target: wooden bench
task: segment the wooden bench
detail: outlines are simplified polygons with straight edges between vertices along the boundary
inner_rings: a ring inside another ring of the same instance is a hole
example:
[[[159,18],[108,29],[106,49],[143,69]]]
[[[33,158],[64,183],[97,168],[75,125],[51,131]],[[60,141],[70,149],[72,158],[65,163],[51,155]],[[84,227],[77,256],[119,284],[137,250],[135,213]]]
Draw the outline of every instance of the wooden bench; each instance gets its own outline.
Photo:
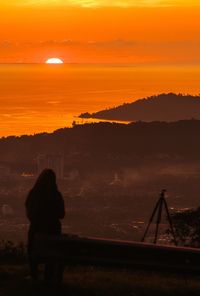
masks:
[[[189,248],[169,246],[161,246],[152,244],[132,242],[133,241],[124,241],[103,239],[97,238],[89,238],[67,235],[62,235],[57,237],[42,236],[38,236],[35,241],[34,248],[34,254],[41,263],[49,262],[49,260],[67,265],[84,265],[116,267],[129,268],[136,269],[140,268],[144,270],[148,269],[153,270],[178,271],[179,272],[190,272],[200,273],[200,249]]]

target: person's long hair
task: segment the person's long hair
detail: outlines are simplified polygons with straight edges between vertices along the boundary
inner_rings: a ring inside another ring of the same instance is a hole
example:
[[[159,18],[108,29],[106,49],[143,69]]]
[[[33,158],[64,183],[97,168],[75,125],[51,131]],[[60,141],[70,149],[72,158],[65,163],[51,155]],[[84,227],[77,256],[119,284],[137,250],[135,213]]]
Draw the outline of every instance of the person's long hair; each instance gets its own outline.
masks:
[[[54,193],[58,191],[57,186],[56,180],[56,176],[55,172],[51,169],[46,169],[42,171],[42,172],[37,179],[34,186],[33,187],[31,191],[33,192],[31,193],[42,194],[47,194]]]
[[[34,212],[37,212],[39,208],[40,209],[42,210],[44,206],[45,207],[52,201],[56,198],[57,198],[57,194],[58,192],[56,180],[56,175],[52,169],[44,169],[37,179],[33,187],[30,191],[27,197],[25,204],[27,212],[27,216],[30,218],[33,212],[34,217],[35,216]]]
[[[56,179],[56,175],[52,169],[45,169],[39,176],[36,181],[33,187],[30,191],[27,197],[25,204],[27,215],[27,216],[31,221],[35,220],[36,221],[40,221],[42,216],[43,218],[46,217],[47,213],[48,217],[52,216],[54,206],[59,200],[60,193],[59,192],[57,188]]]

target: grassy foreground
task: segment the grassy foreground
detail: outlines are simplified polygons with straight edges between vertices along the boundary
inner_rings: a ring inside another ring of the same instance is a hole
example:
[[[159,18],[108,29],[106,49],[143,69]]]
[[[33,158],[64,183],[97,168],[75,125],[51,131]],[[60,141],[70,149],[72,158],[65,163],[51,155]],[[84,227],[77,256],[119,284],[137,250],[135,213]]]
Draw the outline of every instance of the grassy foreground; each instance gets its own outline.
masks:
[[[66,268],[63,287],[56,291],[45,287],[42,284],[38,286],[33,286],[28,278],[28,267],[25,265],[18,265],[0,266],[0,296],[27,296],[32,295],[36,296],[45,295],[60,295],[77,296],[81,295],[110,296],[114,295],[119,296],[127,295],[132,296],[176,296],[181,295],[185,296],[192,295],[200,295],[200,276],[169,274],[164,273],[142,272],[137,271],[132,272],[124,270],[117,270],[94,268],[85,268],[77,267]]]

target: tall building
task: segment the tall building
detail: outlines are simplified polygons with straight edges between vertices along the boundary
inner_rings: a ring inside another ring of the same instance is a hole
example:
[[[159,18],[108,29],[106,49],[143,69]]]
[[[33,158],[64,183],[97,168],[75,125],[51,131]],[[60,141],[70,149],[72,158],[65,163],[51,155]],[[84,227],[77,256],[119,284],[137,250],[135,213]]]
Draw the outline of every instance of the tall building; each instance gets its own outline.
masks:
[[[59,154],[42,154],[37,157],[37,170],[39,175],[44,169],[51,169],[55,172],[58,179],[63,179],[64,177],[64,159],[63,155]]]

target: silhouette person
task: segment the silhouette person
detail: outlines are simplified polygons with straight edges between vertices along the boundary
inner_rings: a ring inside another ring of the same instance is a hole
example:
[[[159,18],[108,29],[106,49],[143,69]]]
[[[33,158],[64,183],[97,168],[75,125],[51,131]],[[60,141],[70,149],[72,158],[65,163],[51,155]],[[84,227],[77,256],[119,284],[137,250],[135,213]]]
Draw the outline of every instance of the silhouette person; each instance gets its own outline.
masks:
[[[38,264],[36,260],[33,255],[33,249],[34,239],[37,234],[60,235],[61,233],[61,224],[60,219],[63,219],[65,215],[65,210],[63,197],[57,188],[56,180],[56,176],[53,170],[49,169],[45,169],[40,175],[37,180],[35,184],[31,190],[28,195],[25,203],[26,211],[27,216],[30,222],[30,225],[28,235],[28,253],[31,276],[33,281],[38,281]],[[58,266],[54,263],[46,263],[45,265],[44,276],[45,282],[50,283],[57,281],[61,282],[62,280],[63,266]]]

